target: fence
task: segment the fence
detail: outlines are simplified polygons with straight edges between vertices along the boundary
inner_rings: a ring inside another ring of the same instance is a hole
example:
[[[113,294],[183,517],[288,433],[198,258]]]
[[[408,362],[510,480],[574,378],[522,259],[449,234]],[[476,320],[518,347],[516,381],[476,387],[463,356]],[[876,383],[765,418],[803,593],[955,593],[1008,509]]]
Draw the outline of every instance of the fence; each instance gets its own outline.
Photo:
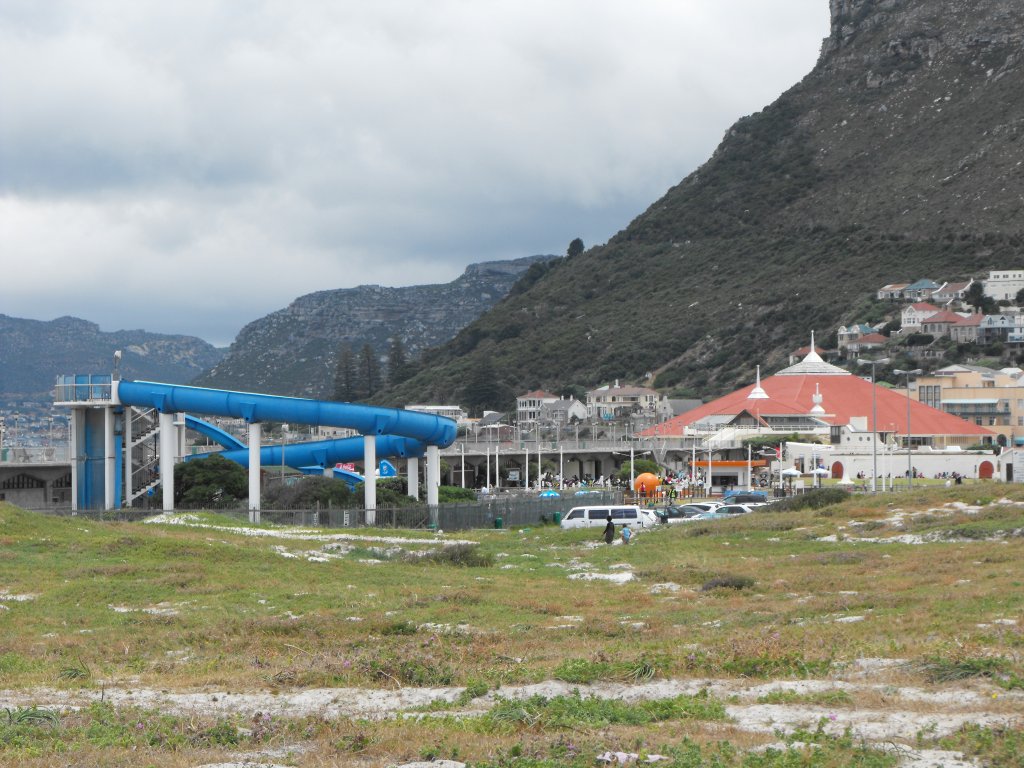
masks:
[[[621,503],[621,491],[592,491],[578,499],[499,496],[475,502],[441,504],[436,509],[436,528],[449,531],[481,528],[530,526],[554,521],[555,513],[565,514],[572,506]],[[335,528],[356,528],[366,526],[367,510],[360,508],[345,509],[322,508],[289,510],[260,510],[261,523],[308,527]],[[400,529],[428,529],[434,525],[429,507],[424,504],[391,508],[377,508],[374,513],[376,527]],[[38,510],[56,516],[76,516],[94,520],[115,521],[137,521],[161,514],[159,510],[126,509],[105,511],[99,510],[82,510],[75,512],[64,510]],[[248,521],[249,511],[245,509],[214,510],[232,518]],[[175,510],[180,513],[190,510]]]

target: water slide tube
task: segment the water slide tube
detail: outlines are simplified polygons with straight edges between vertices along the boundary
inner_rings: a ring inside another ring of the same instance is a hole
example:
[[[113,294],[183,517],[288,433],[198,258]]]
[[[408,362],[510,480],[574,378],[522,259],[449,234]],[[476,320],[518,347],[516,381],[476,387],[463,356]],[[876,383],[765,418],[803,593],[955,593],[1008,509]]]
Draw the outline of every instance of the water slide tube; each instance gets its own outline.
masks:
[[[185,421],[186,427],[202,434],[211,439],[226,449],[242,449],[246,448],[245,444],[229,433],[210,423],[190,415],[186,414]]]
[[[454,420],[426,413],[365,405],[221,390],[141,381],[122,380],[117,382],[117,397],[122,404],[155,408],[162,413],[190,412],[244,419],[248,422],[271,421],[293,422],[314,426],[332,426],[354,429],[364,435],[390,435],[409,438],[443,448],[453,444],[458,431]]]
[[[350,437],[340,439],[287,444],[283,448],[285,465],[298,469],[314,465],[320,467],[332,467],[336,463],[362,460],[364,456],[363,437]],[[423,444],[417,440],[389,435],[375,437],[376,456],[421,457],[424,451]],[[187,459],[198,459],[213,455],[220,455],[245,467],[249,465],[248,448],[193,455]],[[264,467],[280,466],[282,462],[282,446],[279,444],[260,448],[260,464]]]
[[[330,440],[288,443],[282,451],[281,446],[264,446],[260,452],[260,465],[281,465],[283,460],[287,466],[300,470],[307,474],[321,474],[324,469],[340,462],[356,461],[364,456],[363,437],[351,437]],[[186,413],[185,422],[187,427],[208,437],[227,450],[194,454],[184,457],[185,461],[199,460],[215,454],[233,461],[247,468],[249,463],[248,447],[233,435],[208,422]],[[421,458],[425,448],[417,439],[380,436],[375,439],[375,449],[378,456],[395,456],[403,458]],[[356,473],[333,468],[334,477],[343,477],[351,486],[364,481],[363,476]]]

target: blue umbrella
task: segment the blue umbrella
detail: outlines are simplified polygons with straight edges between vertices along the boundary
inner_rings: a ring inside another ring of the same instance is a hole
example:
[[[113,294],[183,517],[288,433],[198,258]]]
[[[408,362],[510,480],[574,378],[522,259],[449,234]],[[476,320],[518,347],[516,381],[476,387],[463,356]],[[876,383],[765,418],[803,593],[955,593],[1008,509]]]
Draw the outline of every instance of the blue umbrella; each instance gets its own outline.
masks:
[[[561,497],[557,490],[543,490],[539,495],[540,498]]]

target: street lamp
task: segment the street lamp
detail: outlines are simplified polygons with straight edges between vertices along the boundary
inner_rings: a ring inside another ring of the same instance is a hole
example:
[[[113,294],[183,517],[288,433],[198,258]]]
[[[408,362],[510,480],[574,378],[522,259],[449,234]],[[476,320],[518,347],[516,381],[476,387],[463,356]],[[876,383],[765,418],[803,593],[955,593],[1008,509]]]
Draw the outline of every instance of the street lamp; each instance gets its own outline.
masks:
[[[872,404],[872,448],[873,470],[871,486],[872,493],[877,492],[877,436],[878,438],[877,425],[876,386],[876,366],[879,364],[887,364],[890,362],[889,358],[884,357],[872,359],[858,359],[857,362],[861,365],[871,364]]]
[[[907,467],[908,489],[912,486],[913,473],[912,469],[911,446],[911,402],[909,380],[911,375],[917,376],[923,373],[922,369],[916,369],[906,370],[896,369],[892,372],[897,375],[906,375],[907,417],[907,434],[906,438],[907,460]]]
[[[282,447],[281,456],[281,480],[283,485],[285,470],[285,449],[289,434],[289,424],[283,423],[281,426],[281,443]]]

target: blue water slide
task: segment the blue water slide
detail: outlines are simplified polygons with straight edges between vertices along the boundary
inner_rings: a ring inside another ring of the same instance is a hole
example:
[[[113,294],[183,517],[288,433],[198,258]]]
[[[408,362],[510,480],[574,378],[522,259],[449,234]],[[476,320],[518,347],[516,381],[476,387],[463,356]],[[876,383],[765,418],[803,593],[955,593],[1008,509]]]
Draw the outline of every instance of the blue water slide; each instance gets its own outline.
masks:
[[[411,439],[443,448],[452,444],[458,435],[455,420],[426,413],[374,406],[230,391],[142,381],[120,380],[117,384],[118,399],[125,405],[155,408],[162,413],[186,412],[240,418],[248,422],[271,421],[291,422],[315,426],[333,426],[353,429],[364,435],[393,436]]]
[[[350,437],[324,441],[300,442],[287,445],[284,450],[284,458],[286,465],[300,470],[308,474],[321,473],[324,468],[337,463],[357,460],[364,456],[363,437]],[[227,450],[194,454],[185,457],[185,461],[200,459],[216,454],[247,467],[249,462],[248,447],[234,436],[210,423],[187,414],[185,420],[187,427],[208,436]],[[378,455],[420,458],[424,452],[423,443],[411,438],[398,438],[390,436],[377,436],[374,441]],[[260,455],[261,465],[281,465],[281,446],[269,445],[261,448]],[[396,475],[393,465],[383,459],[380,466],[390,468],[390,474],[381,473],[382,477]],[[353,473],[354,478],[346,478],[346,481],[363,482],[363,476]],[[312,465],[303,464],[311,456],[316,463]]]
[[[243,449],[247,446],[231,434],[210,423],[190,415],[186,414],[185,421],[186,427],[196,431],[211,439],[220,445],[227,449]]]
[[[282,462],[282,449],[284,452],[284,465],[298,469],[311,465],[322,467],[332,466],[337,463],[361,460],[364,456],[363,437],[351,437],[339,439],[282,445],[265,446],[260,449],[260,464],[264,467],[280,466]],[[406,458],[423,456],[423,444],[418,440],[390,435],[375,436],[377,456],[390,456]],[[229,450],[216,453],[245,467],[249,465],[248,448]],[[196,459],[215,454],[198,454],[188,458]]]

